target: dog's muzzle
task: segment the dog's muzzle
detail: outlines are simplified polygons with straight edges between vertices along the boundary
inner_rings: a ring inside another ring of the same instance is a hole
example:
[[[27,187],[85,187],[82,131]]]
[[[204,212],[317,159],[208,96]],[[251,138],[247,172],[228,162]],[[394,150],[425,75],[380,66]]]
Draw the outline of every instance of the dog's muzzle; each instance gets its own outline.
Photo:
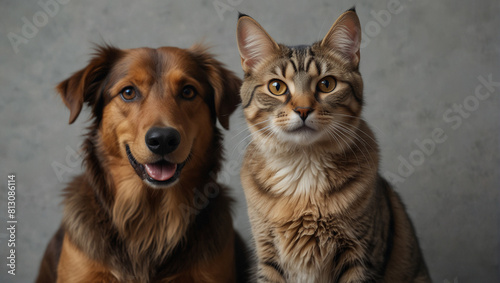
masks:
[[[181,137],[179,132],[172,128],[165,128],[153,127],[146,133],[145,142],[150,151],[159,157],[159,160],[153,163],[142,164],[137,161],[133,155],[128,145],[126,145],[126,151],[130,163],[140,178],[155,186],[166,186],[175,182],[179,177],[180,173],[186,162],[186,161],[178,164],[170,162],[164,158],[164,156],[176,150],[179,146]]]

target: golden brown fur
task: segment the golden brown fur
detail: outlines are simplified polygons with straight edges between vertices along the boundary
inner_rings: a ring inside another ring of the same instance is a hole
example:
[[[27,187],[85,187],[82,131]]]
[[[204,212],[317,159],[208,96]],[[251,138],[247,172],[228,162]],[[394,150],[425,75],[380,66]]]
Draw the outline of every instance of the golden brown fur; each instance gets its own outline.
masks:
[[[255,274],[257,282],[431,282],[412,225],[398,196],[378,173],[378,147],[372,132],[364,120],[360,118],[363,102],[363,83],[358,69],[361,29],[356,13],[350,10],[340,16],[323,40],[310,46],[289,47],[275,42],[256,21],[243,14],[238,21],[238,42],[245,78],[241,90],[244,112],[253,138],[247,149],[241,173],[259,264]]]
[[[230,115],[239,103],[238,91],[241,81],[217,61],[200,46],[184,49],[169,47],[122,50],[106,46],[99,48],[88,66],[59,84],[57,88],[70,112],[70,124],[77,118],[85,102],[92,110],[92,123],[83,147],[85,172],[73,180],[65,190],[62,228],[46,251],[37,282],[230,282],[245,281],[244,246],[232,226],[227,188],[216,182],[222,154],[220,133],[216,125],[217,120],[227,130]],[[153,134],[166,132],[165,141]]]

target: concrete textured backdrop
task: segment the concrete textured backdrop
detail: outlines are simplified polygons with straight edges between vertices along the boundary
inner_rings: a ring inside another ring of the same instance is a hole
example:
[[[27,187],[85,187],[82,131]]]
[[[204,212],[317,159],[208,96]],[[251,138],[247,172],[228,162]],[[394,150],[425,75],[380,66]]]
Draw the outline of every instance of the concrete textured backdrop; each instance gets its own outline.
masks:
[[[86,65],[94,42],[108,42],[122,48],[172,46],[187,47],[203,39],[229,68],[242,75],[235,37],[237,10],[246,13],[257,19],[277,41],[289,44],[306,44],[321,39],[341,12],[355,5],[362,23],[364,40],[361,52],[361,72],[364,78],[366,103],[364,115],[376,133],[381,149],[381,172],[390,179],[402,197],[413,220],[434,282],[500,282],[499,253],[499,180],[500,157],[499,153],[500,35],[500,1],[402,0],[351,1],[346,0],[276,1],[254,0],[156,1],[76,1],[62,0],[45,11],[41,6],[51,0],[1,1],[0,13],[1,32],[0,47],[0,143],[0,189],[0,259],[0,282],[31,282],[35,277],[42,254],[49,239],[59,225],[62,211],[60,194],[66,182],[80,171],[79,159],[74,156],[80,145],[87,112],[73,125],[67,125],[69,112],[54,91],[55,84]],[[235,225],[247,240],[251,239],[244,198],[237,171],[231,168],[240,164],[247,134],[240,108],[232,118],[232,129],[225,133],[226,162],[224,182],[230,185],[237,200],[234,211]],[[17,174],[16,276],[7,274],[7,176],[10,172]]]

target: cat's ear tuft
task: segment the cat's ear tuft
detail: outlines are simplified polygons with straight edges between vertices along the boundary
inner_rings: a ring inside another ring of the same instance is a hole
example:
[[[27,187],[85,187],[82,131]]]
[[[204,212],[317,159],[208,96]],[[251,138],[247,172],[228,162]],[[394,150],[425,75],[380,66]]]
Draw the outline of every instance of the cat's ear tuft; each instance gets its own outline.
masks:
[[[240,54],[242,67],[245,73],[251,72],[257,64],[274,53],[279,49],[278,45],[254,19],[246,15],[240,15],[237,26],[237,43]]]
[[[248,16],[247,17],[249,16],[245,14],[238,11],[238,19],[240,19],[242,17]]]
[[[361,34],[361,26],[357,15],[354,9],[350,9],[342,14],[334,23],[327,34],[321,42],[321,45],[339,51],[357,67],[359,64],[360,56]]]

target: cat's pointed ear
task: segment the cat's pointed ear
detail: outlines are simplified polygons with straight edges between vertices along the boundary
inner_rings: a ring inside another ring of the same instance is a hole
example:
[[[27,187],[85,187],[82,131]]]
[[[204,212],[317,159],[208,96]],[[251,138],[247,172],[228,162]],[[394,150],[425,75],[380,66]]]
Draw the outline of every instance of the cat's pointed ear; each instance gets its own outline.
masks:
[[[237,43],[240,54],[242,67],[245,73],[249,73],[259,63],[264,59],[276,52],[279,48],[278,44],[274,41],[264,29],[252,18],[246,15],[240,14],[237,26]]]
[[[321,46],[329,47],[340,52],[356,66],[359,66],[360,55],[361,33],[362,33],[359,19],[354,8],[345,12],[337,19],[321,42]]]

